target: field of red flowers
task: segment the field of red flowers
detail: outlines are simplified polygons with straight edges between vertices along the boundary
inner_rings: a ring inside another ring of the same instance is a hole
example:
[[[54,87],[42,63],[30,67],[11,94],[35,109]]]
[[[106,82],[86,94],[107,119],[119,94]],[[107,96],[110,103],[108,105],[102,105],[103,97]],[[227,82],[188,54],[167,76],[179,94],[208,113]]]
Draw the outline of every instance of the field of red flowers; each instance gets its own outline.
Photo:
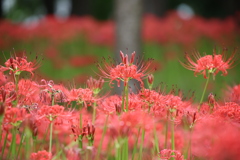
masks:
[[[113,58],[104,58],[94,66],[96,71],[75,82],[59,83],[62,79],[56,75],[60,74],[66,79],[70,79],[78,74],[84,75],[84,72],[76,72],[82,68],[87,73],[86,67],[92,67],[93,62],[100,60],[101,55],[105,57],[111,53],[114,45],[114,25],[113,21],[105,22],[97,22],[89,17],[79,18],[72,18],[66,21],[60,21],[52,17],[47,18],[37,24],[12,24],[6,21],[0,23],[1,41],[0,45],[3,50],[15,46],[10,55],[5,52],[0,65],[0,119],[1,125],[0,136],[1,160],[10,159],[53,160],[65,159],[72,160],[100,160],[104,159],[113,160],[156,160],[206,160],[210,159],[217,160],[235,160],[240,159],[240,124],[240,87],[237,83],[237,67],[239,55],[239,50],[232,48],[228,51],[225,47],[212,47],[208,50],[188,52],[182,55],[181,50],[189,50],[193,45],[205,50],[207,42],[214,41],[217,45],[234,46],[239,45],[239,28],[237,22],[231,17],[224,20],[207,20],[197,17],[187,21],[180,19],[175,13],[171,13],[165,19],[159,19],[150,15],[143,18],[143,26],[144,52],[148,52],[144,58],[136,56],[134,51],[129,57],[124,50],[120,52],[121,62],[115,62]],[[122,95],[110,94],[114,84],[122,88]],[[139,83],[136,94],[129,83],[133,79]],[[179,84],[191,87],[192,91],[183,90]],[[184,81],[172,83],[177,77],[182,77]],[[45,54],[28,54],[29,50]],[[83,87],[77,86],[82,82],[86,85]],[[17,51],[25,48],[27,52]],[[236,83],[230,87],[229,83]],[[43,73],[48,72],[48,76]],[[167,77],[171,80],[163,79]]]

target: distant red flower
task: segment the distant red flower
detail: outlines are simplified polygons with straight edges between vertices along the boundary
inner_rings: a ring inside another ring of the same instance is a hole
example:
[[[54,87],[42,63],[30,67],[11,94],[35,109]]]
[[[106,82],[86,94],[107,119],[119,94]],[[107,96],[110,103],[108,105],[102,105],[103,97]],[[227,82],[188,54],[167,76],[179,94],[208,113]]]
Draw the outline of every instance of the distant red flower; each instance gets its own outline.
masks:
[[[194,59],[190,59],[192,58],[186,52],[185,57],[188,62],[186,63],[181,63],[185,68],[194,71],[195,76],[196,75],[199,74],[203,74],[204,78],[207,78],[206,74],[208,73],[212,73],[214,76],[220,71],[222,72],[224,76],[228,74],[227,69],[229,69],[233,67],[235,55],[236,55],[236,50],[234,50],[234,51],[229,58],[226,58],[226,49],[223,49],[221,54],[216,54],[216,49],[213,50],[213,55],[206,55],[202,57],[199,53],[200,52],[194,52],[192,55]]]
[[[85,55],[81,56],[77,55],[78,56],[74,56],[69,59],[70,65],[74,67],[81,67],[88,66],[94,64],[94,62],[95,62],[97,58],[95,56],[91,55]]]
[[[142,86],[143,84],[143,83],[142,79],[146,77],[146,73],[151,64],[152,60],[153,59],[151,59],[145,63],[141,62],[138,65],[138,62],[135,66],[134,62],[136,53],[134,52],[133,52],[129,62],[128,55],[124,55],[120,50],[120,54],[122,62],[121,63],[117,65],[113,64],[111,65],[105,62],[104,63],[104,67],[101,67],[99,64],[99,68],[103,76],[104,77],[110,79],[110,83],[111,85],[114,80],[118,82],[118,86],[120,86],[120,81],[122,81],[125,83],[124,85],[131,79],[135,79],[141,83]]]
[[[43,151],[39,151],[36,153],[32,153],[30,157],[31,160],[50,160],[52,156],[51,153],[48,152],[44,150]]]

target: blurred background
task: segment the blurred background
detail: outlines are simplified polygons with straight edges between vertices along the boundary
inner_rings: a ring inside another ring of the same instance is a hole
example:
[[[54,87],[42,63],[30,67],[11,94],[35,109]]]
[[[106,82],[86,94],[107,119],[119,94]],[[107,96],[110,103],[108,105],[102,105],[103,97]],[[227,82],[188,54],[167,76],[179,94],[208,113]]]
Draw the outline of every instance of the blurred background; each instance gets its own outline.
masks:
[[[154,59],[153,67],[157,69],[154,74],[155,78],[155,87],[161,83],[168,85],[169,90],[172,85],[176,85],[186,93],[190,91],[195,91],[195,98],[198,102],[201,95],[205,80],[202,75],[195,77],[192,71],[190,71],[181,66],[179,60],[184,61],[184,52],[190,53],[195,49],[202,53],[211,54],[215,46],[220,54],[223,47],[227,47],[229,55],[233,52],[234,48],[240,45],[240,0],[170,0],[130,0],[126,1],[120,0],[23,0],[0,0],[0,49],[2,53],[0,57],[1,65],[5,60],[4,56],[9,59],[10,54],[21,54],[24,50],[29,58],[32,59],[37,55],[43,58],[41,65],[36,74],[37,79],[44,78],[50,80],[54,80],[56,83],[69,81],[75,83],[80,86],[85,86],[85,83],[89,76],[97,77],[98,70],[95,64],[96,61],[101,61],[102,57],[112,57],[119,61],[119,51],[129,55],[134,51],[146,60],[150,57]],[[240,79],[239,70],[240,65],[230,70],[228,76],[224,77],[218,74],[215,81],[211,80],[208,90],[216,94],[218,98],[222,97],[223,89],[238,84]],[[238,56],[240,52],[238,49]]]

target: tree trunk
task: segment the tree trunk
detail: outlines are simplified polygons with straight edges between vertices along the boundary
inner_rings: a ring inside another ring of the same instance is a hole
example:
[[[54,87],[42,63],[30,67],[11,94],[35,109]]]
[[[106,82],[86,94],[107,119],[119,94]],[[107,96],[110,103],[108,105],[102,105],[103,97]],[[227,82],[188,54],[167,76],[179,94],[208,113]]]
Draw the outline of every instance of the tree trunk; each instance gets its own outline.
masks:
[[[141,47],[142,40],[141,35],[142,13],[142,8],[143,1],[141,0],[130,0],[126,1],[122,0],[115,0],[115,11],[116,31],[116,49],[115,54],[116,59],[120,62],[120,58],[119,54],[120,50],[125,54],[128,54],[130,58],[131,53],[135,51],[137,56],[141,55],[142,50]],[[136,84],[138,86],[137,82],[130,81],[130,86],[132,91],[136,91],[135,86]],[[116,92],[121,94],[122,89],[123,88],[117,88]]]

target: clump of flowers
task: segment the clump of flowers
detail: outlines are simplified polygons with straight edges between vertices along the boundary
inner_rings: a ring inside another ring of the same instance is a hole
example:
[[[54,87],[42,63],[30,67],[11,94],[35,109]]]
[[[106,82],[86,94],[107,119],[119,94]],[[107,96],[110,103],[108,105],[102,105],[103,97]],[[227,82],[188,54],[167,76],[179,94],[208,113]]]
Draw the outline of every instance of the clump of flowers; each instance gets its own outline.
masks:
[[[87,80],[85,88],[67,87],[62,84],[56,84],[51,80],[44,79],[40,81],[29,79],[23,79],[20,74],[23,70],[29,72],[34,76],[33,72],[36,68],[33,62],[28,62],[25,57],[11,58],[0,69],[0,146],[1,150],[0,159],[30,159],[34,160],[69,159],[97,160],[104,159],[137,159],[141,160],[148,159],[176,160],[195,159],[216,159],[220,160],[229,159],[240,159],[239,148],[240,111],[239,102],[239,85],[233,87],[224,102],[219,101],[214,93],[210,93],[204,102],[204,97],[210,75],[215,76],[219,71],[227,76],[227,70],[234,66],[236,51],[227,59],[224,49],[222,54],[217,54],[215,48],[213,55],[205,55],[201,57],[199,53],[193,53],[194,60],[186,55],[188,63],[182,65],[198,74],[202,74],[207,80],[200,102],[194,103],[192,98],[188,99],[181,90],[174,86],[171,91],[167,92],[165,87],[153,88],[154,75],[149,73],[153,70],[149,67],[152,60],[145,62],[135,62],[135,52],[129,57],[120,52],[122,62],[118,64],[108,64],[105,60],[103,67],[99,66],[101,76],[97,79],[91,77]],[[121,95],[111,94],[102,95],[105,79],[111,83],[116,80],[119,86],[121,81],[125,84]],[[141,83],[137,93],[129,91],[128,81],[135,79]],[[8,79],[2,78],[8,69],[13,77]],[[146,79],[147,86],[144,86],[144,79]]]

